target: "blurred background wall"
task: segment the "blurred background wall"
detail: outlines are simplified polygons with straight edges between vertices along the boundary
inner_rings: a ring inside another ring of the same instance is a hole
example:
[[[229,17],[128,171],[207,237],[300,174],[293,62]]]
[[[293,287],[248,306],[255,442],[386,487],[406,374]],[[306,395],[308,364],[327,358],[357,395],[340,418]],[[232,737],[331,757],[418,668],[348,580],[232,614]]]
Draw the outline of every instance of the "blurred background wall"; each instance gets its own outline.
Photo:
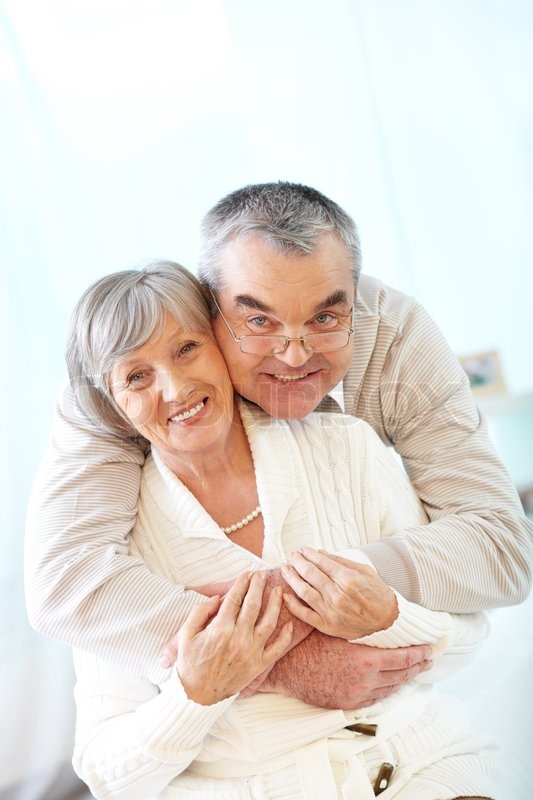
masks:
[[[164,256],[196,268],[200,216],[220,197],[245,183],[283,179],[311,184],[339,202],[359,223],[366,271],[416,297],[430,310],[459,356],[497,351],[506,391],[483,400],[497,446],[520,489],[533,485],[533,359],[532,355],[533,239],[533,5],[527,0],[207,0],[0,0],[0,305],[2,389],[2,560],[0,564],[0,701],[0,799],[61,800],[56,776],[70,757],[72,742],[72,679],[69,651],[34,634],[26,623],[22,590],[22,553],[25,507],[32,478],[48,439],[54,397],[64,377],[63,348],[69,314],[81,291],[99,275]],[[506,618],[521,621],[517,610]],[[509,775],[521,771],[511,762]]]

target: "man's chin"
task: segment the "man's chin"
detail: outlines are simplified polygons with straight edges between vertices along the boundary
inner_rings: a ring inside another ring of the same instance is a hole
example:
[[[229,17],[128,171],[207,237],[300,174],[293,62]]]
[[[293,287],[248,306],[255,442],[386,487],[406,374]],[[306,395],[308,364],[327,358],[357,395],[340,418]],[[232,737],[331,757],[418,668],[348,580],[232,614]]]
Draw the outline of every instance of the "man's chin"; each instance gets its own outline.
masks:
[[[301,419],[314,411],[319,404],[322,398],[314,392],[290,391],[277,392],[272,390],[270,391],[262,391],[249,398],[254,403],[260,407],[266,413],[275,418],[290,420]]]

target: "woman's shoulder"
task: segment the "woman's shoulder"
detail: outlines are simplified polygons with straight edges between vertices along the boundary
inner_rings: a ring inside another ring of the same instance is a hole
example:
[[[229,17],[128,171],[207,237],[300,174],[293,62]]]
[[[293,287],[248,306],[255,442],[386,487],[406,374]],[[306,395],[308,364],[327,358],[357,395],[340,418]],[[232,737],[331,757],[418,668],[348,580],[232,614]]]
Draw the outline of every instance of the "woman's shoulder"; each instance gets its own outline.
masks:
[[[239,405],[241,416],[248,432],[253,428],[263,431],[280,431],[298,439],[330,441],[337,439],[375,448],[385,448],[374,429],[366,421],[361,418],[340,412],[315,411],[302,418],[286,420],[272,417],[256,405],[244,400],[240,399]]]

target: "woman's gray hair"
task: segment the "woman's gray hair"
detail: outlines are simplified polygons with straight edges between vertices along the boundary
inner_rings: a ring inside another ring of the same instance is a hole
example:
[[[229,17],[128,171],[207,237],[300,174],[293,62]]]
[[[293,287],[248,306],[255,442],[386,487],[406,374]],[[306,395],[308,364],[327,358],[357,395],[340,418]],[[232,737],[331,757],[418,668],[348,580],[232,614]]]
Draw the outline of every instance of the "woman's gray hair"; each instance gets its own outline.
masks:
[[[128,270],[114,273],[98,280],[87,289],[78,302],[72,314],[67,342],[66,359],[69,376],[75,399],[81,412],[94,425],[114,434],[129,437],[135,436],[135,432],[113,400],[109,380],[111,371],[118,360],[147,342],[150,337],[162,330],[167,312],[187,330],[212,333],[210,317],[204,289],[194,275],[178,264],[168,261],[154,262],[139,270]]]
[[[316,190],[300,184],[278,182],[250,185],[233,192],[220,200],[205,216],[201,227],[202,237],[198,275],[203,284],[214,290],[219,288],[221,283],[220,261],[223,248],[231,241],[245,236],[258,236],[279,252],[311,254],[316,248],[322,235],[335,233],[346,246],[351,259],[354,285],[357,286],[361,265],[360,243],[355,223],[341,207]]]

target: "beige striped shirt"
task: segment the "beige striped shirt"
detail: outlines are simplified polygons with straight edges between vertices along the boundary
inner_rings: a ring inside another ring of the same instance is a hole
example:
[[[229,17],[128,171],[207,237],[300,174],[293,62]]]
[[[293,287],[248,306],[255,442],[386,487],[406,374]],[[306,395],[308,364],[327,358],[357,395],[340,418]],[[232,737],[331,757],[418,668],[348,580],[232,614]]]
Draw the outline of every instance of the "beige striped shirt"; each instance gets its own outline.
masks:
[[[363,548],[386,582],[411,601],[435,610],[469,612],[521,602],[529,592],[531,580],[533,525],[525,518],[515,489],[488,438],[486,426],[475,405],[465,375],[435,324],[414,300],[364,275],[360,283],[356,312],[354,360],[344,382],[345,412],[368,420],[385,443],[395,445],[432,524],[410,527]],[[52,440],[36,478],[29,507],[26,540],[26,596],[30,621],[39,632],[142,671],[155,659],[164,641],[174,630],[182,598],[182,589],[150,572],[139,559],[129,555],[128,535],[135,521],[143,455],[138,446],[99,432],[75,407],[68,385],[57,404]]]

